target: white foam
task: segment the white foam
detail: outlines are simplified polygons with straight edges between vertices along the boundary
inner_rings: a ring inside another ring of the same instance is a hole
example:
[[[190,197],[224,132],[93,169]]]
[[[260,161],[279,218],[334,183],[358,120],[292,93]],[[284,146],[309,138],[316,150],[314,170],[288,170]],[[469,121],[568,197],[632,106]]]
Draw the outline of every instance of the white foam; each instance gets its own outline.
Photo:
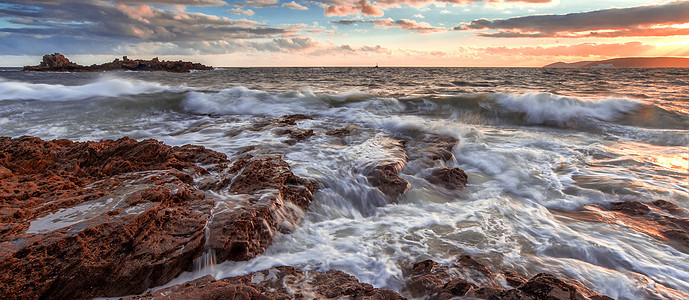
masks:
[[[618,118],[625,113],[631,113],[637,110],[642,104],[635,100],[620,98],[607,98],[599,100],[584,100],[547,93],[528,93],[520,96],[509,94],[498,93],[494,95],[498,104],[510,112],[517,112],[526,114],[526,122],[533,124],[555,123],[560,125],[587,119],[594,119],[606,121],[612,121]]]
[[[130,95],[160,92],[171,88],[154,82],[127,79],[112,77],[104,77],[96,81],[82,85],[73,86],[69,86],[58,84],[52,84],[34,83],[14,81],[7,81],[0,79],[0,100],[28,100],[59,101],[82,100],[103,97],[117,97],[126,95]]]

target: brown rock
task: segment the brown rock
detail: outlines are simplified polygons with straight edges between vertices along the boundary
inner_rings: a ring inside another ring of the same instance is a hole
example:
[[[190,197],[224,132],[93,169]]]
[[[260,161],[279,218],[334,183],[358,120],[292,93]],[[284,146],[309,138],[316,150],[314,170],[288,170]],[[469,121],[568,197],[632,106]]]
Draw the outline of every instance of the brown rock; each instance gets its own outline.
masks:
[[[265,156],[246,159],[239,159],[230,167],[229,172],[234,174],[231,181],[222,181],[220,188],[225,188],[223,184],[230,184],[228,190],[236,195],[241,201],[224,204],[232,208],[216,210],[212,220],[209,224],[210,234],[208,242],[210,249],[214,251],[219,261],[230,260],[247,260],[260,254],[265,250],[273,236],[275,230],[285,233],[290,232],[299,221],[312,199],[312,194],[316,188],[315,182],[303,179],[296,176],[291,172],[287,163],[278,156]]]
[[[656,207],[672,214],[680,214],[683,210],[680,208],[674,203],[664,200],[656,200],[651,203],[651,204]]]
[[[340,129],[335,129],[327,131],[326,134],[326,135],[342,137],[343,136],[349,135],[351,131],[349,128],[338,128]]]
[[[443,186],[447,189],[464,189],[467,183],[468,177],[466,173],[462,169],[455,167],[440,167],[432,170],[430,175],[426,179],[430,182],[434,184]]]
[[[294,128],[290,129],[285,129],[280,132],[281,135],[287,135],[290,137],[284,142],[290,145],[293,145],[297,143],[297,142],[301,142],[315,135],[313,130],[312,129],[304,130],[306,129],[297,128]]]
[[[577,281],[572,279],[562,280],[552,275],[544,273],[538,274],[528,281],[513,273],[507,271],[505,276],[508,281],[516,289],[506,290],[494,280],[496,275],[483,264],[467,255],[458,257],[456,263],[450,266],[444,266],[428,260],[415,264],[406,272],[407,281],[404,291],[408,293],[413,297],[422,297],[432,299],[450,299],[457,296],[475,299],[519,299],[523,300],[534,299],[605,299],[607,296],[602,296],[586,288]]]
[[[373,187],[377,187],[381,192],[389,197],[394,202],[399,196],[405,193],[409,186],[409,182],[398,175],[404,165],[398,162],[386,162],[375,166],[367,174],[367,178],[369,182]]]
[[[410,140],[407,151],[410,153],[410,160],[422,159],[437,160],[444,160],[446,161],[452,159],[454,156],[451,151],[454,146],[458,141],[456,138],[434,134],[425,134],[421,137]]]
[[[523,285],[518,288],[526,294],[536,300],[545,299],[561,299],[582,300],[586,299],[579,291],[576,286],[569,284],[550,274],[544,273],[539,273]]]
[[[619,211],[624,213],[628,215],[635,215],[639,216],[643,215],[648,214],[651,210],[647,205],[637,201],[625,201],[623,202],[615,202],[610,205],[610,209],[614,211]]]
[[[137,141],[127,138],[94,142],[77,143],[66,140],[45,141],[30,137],[15,138],[0,138],[0,166],[6,169],[0,184],[0,290],[0,298],[86,298],[98,296],[117,296],[139,293],[152,286],[163,284],[191,267],[194,258],[206,249],[204,227],[209,224],[212,239],[224,239],[230,242],[217,252],[221,258],[247,259],[264,250],[276,229],[287,233],[298,221],[311,200],[315,183],[295,176],[281,157],[254,157],[247,153],[230,167],[226,155],[197,146],[170,147],[154,140]],[[227,199],[211,199],[194,186],[193,177],[203,176],[206,188],[222,188],[232,195]],[[224,201],[225,207],[207,223],[216,201]]]
[[[403,299],[400,295],[393,291],[373,288],[370,284],[361,283],[355,278],[343,272],[332,270],[327,272],[303,271],[287,266],[282,266],[241,276],[215,280],[210,276],[206,276],[199,279],[174,286],[141,296],[134,297],[129,299],[267,299],[323,299],[327,298],[376,299],[386,300]]]
[[[686,212],[673,203],[663,200],[655,200],[650,205],[637,201],[626,201],[613,203],[607,206],[593,205],[582,207],[579,211],[573,212],[555,212],[561,215],[580,220],[592,222],[620,223],[624,224],[627,228],[643,233],[660,240],[682,252],[689,253],[689,218],[679,217],[686,216]],[[600,213],[601,209],[607,211],[605,214]]]

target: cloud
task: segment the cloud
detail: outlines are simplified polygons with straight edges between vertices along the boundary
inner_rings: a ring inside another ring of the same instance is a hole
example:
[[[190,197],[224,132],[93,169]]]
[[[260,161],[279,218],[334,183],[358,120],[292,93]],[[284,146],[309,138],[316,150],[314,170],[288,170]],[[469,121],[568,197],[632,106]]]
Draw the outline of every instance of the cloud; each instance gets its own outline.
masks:
[[[365,0],[334,0],[332,1],[324,1],[324,4],[326,4],[325,10],[325,14],[330,16],[334,15],[339,16],[354,14],[361,14],[373,16],[383,16],[383,11],[379,8],[369,3]]]
[[[615,8],[588,12],[559,15],[538,15],[495,20],[479,19],[461,25],[454,28],[456,30],[497,30],[497,32],[479,33],[480,36],[493,37],[583,37],[659,36],[686,35],[688,29],[672,27],[672,25],[676,25],[689,23],[689,1],[684,2],[673,2],[661,5],[654,5],[625,8]]]
[[[447,31],[447,29],[442,27],[435,27],[426,22],[419,22],[412,20],[405,19],[395,20],[388,18],[387,19],[365,20],[346,20],[332,21],[331,23],[339,24],[344,25],[351,25],[357,23],[365,23],[372,24],[377,27],[382,28],[389,28],[394,27],[399,28],[406,31],[412,31],[425,34],[430,33]]]
[[[273,7],[277,7],[278,5],[279,0],[243,0],[243,2],[250,6],[257,8]]]
[[[308,10],[308,7],[304,6],[299,4],[294,1],[291,2],[282,4],[282,7],[286,7],[291,9],[300,10]]]
[[[426,17],[421,14],[416,14],[412,16],[415,18],[423,19]]]
[[[72,2],[45,1],[35,2],[30,5],[19,4],[0,6],[0,17],[20,26],[7,26],[0,29],[0,35],[4,35],[3,41],[26,39],[25,49],[6,47],[2,48],[13,53],[36,55],[45,54],[44,49],[37,53],[39,47],[29,45],[48,44],[52,49],[48,51],[64,51],[63,48],[73,49],[72,44],[79,45],[97,52],[92,54],[103,54],[113,52],[104,48],[100,45],[132,45],[140,43],[175,43],[184,46],[192,43],[209,42],[239,39],[263,39],[297,37],[306,25],[292,25],[270,26],[246,19],[233,19],[198,13],[164,10],[143,4],[136,6],[127,5],[122,3],[116,4],[104,1]],[[167,3],[190,3],[194,1],[178,1],[167,1]]]
[[[321,3],[321,6],[325,7],[325,14],[329,16],[362,15],[383,16],[383,9],[394,7],[410,6],[419,7],[431,4],[444,4],[467,5],[475,3],[487,2],[495,4],[510,3],[543,4],[552,2],[555,0],[377,0],[371,3],[364,0],[312,0],[316,4]]]
[[[252,16],[256,13],[253,10],[249,9],[243,10],[245,9],[237,8],[232,8],[234,9],[229,9],[228,12],[230,12],[236,15],[243,15]]]

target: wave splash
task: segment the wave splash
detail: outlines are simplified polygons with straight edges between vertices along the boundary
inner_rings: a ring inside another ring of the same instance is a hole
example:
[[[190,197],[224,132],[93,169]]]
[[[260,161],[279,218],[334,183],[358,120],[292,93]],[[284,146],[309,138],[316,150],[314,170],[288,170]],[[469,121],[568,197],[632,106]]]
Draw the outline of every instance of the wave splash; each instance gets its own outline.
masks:
[[[555,124],[559,126],[567,126],[574,125],[582,121],[599,120],[608,122],[618,120],[622,115],[633,113],[641,107],[642,103],[634,100],[621,98],[607,98],[595,101],[585,100],[568,97],[560,96],[548,93],[529,93],[519,96],[499,93],[495,95],[495,101],[500,107],[509,112],[524,114],[524,121],[530,124]]]

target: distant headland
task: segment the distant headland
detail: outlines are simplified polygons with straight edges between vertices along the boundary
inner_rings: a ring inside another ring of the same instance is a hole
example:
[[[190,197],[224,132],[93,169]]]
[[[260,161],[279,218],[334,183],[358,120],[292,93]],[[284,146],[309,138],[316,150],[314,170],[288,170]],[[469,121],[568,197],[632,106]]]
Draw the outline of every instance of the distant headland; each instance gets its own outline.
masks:
[[[546,65],[542,68],[666,68],[671,67],[685,68],[689,67],[689,58],[671,57],[631,57],[627,58],[619,58],[597,61],[583,61],[571,63],[559,62]]]
[[[122,60],[116,58],[111,62],[98,65],[94,64],[89,66],[83,66],[72,62],[63,55],[58,53],[44,55],[41,63],[37,66],[24,66],[23,71],[30,71],[68,72],[95,72],[123,70],[136,71],[163,71],[181,73],[189,72],[192,70],[213,70],[212,66],[206,66],[202,64],[182,61],[170,61],[160,60],[156,57],[151,60],[131,59],[124,55]]]

